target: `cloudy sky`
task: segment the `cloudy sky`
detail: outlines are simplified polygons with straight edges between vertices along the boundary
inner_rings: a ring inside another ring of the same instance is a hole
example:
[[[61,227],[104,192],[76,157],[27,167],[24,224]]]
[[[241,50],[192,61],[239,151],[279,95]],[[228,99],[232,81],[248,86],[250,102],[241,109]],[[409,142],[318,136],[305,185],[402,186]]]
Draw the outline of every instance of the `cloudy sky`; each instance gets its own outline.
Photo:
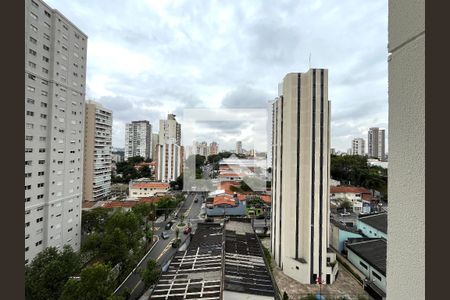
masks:
[[[183,127],[183,110],[194,108],[265,108],[268,101],[277,96],[277,86],[287,72],[307,72],[311,53],[311,67],[329,68],[329,98],[332,102],[332,147],[344,151],[349,149],[352,137],[367,137],[368,128],[377,126],[387,129],[388,113],[387,74],[387,1],[381,0],[368,1],[270,0],[225,1],[209,0],[193,0],[177,1],[155,0],[46,0],[48,4],[60,11],[88,35],[87,78],[87,97],[97,101],[114,111],[113,146],[124,147],[124,123],[134,120],[147,119],[158,129],[160,119],[166,117],[167,113],[175,113]],[[222,148],[232,148],[236,139],[230,138],[230,132],[243,139],[244,147],[248,133],[245,123],[234,122],[206,122],[210,139],[216,139]],[[242,132],[234,130],[241,123]]]

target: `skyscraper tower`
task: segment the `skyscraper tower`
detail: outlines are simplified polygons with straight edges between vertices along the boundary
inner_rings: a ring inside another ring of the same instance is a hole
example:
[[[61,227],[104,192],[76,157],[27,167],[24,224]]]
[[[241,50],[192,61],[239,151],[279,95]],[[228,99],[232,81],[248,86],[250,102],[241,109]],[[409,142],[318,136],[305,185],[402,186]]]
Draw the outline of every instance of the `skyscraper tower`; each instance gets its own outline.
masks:
[[[329,240],[329,185],[330,167],[329,155],[329,113],[330,105],[328,99],[328,69],[311,69],[305,73],[290,73],[285,76],[282,85],[282,93],[275,101],[273,105],[273,113],[272,205],[271,252],[277,265],[289,276],[304,284],[315,284],[319,279],[324,283],[333,283],[337,270],[337,264],[331,266],[326,260],[335,261],[335,256],[327,251]]]
[[[65,245],[70,245],[75,250],[79,250],[81,233],[81,213],[83,170],[84,110],[85,100],[87,36],[63,15],[40,0],[26,0],[25,5],[25,263],[29,262],[41,251],[47,247],[53,246],[60,249]]]
[[[374,127],[369,129],[368,134],[368,156],[373,158],[377,158],[382,161],[386,160],[385,159],[385,130],[383,129],[379,129],[378,127]]]

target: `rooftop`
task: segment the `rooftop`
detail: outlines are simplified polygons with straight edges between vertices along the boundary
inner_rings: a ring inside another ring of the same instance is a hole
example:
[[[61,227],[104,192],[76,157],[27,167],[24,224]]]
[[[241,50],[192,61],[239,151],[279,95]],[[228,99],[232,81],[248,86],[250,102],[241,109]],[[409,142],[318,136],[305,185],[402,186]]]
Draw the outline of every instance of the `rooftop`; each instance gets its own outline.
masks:
[[[364,223],[386,234],[387,234],[387,213],[378,213],[380,214],[376,214],[365,216],[363,216],[359,217],[359,221]]]
[[[352,251],[367,262],[377,270],[386,276],[386,269],[387,247],[387,243],[385,239],[369,239],[371,240],[361,241],[346,244],[348,249]]]
[[[363,187],[345,186],[330,186],[330,193],[359,193],[364,194],[369,193],[367,194],[372,194],[371,191]]]
[[[130,185],[130,187],[134,189],[149,188],[163,189],[167,189],[171,186],[167,183],[159,182],[135,182]]]

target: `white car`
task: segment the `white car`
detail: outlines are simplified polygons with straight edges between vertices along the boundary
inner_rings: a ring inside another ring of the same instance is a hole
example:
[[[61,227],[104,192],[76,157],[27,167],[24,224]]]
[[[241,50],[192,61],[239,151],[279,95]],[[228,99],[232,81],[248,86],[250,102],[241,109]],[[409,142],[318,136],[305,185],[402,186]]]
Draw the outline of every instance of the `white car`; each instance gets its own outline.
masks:
[[[345,216],[349,216],[352,214],[349,212],[344,212],[342,213],[339,214],[343,217]]]

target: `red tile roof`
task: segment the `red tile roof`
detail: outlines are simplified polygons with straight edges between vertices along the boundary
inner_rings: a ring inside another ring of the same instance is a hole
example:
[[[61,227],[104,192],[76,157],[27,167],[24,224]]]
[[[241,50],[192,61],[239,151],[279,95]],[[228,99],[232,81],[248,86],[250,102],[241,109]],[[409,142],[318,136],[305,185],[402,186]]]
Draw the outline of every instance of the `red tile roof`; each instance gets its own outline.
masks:
[[[148,188],[167,189],[171,186],[167,183],[159,182],[139,182],[131,185],[131,188],[135,189]]]
[[[89,208],[93,207],[96,203],[97,202],[91,201],[83,201],[82,204],[82,208]]]
[[[261,195],[260,197],[262,201],[264,201],[266,203],[271,203],[271,196],[269,195]]]
[[[362,187],[344,186],[331,186],[330,189],[330,193],[358,193],[365,194],[370,193],[371,195],[371,191],[367,189]]]
[[[231,195],[225,195],[221,196],[216,196],[213,201],[213,205],[221,205],[226,204],[234,206],[235,205],[235,201]]]

